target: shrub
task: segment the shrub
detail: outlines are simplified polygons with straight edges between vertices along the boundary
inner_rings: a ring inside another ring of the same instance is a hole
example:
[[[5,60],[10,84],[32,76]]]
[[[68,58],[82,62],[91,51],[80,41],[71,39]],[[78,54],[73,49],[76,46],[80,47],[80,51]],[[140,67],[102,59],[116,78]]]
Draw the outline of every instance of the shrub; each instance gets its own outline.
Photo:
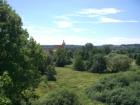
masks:
[[[110,73],[111,72],[126,71],[130,66],[131,62],[131,60],[127,55],[119,54],[109,54],[111,55],[107,56],[107,69]]]
[[[140,53],[138,56],[137,54],[136,60],[136,64],[139,65],[140,65]]]
[[[67,50],[64,48],[60,48],[56,50],[55,55],[55,62],[56,66],[60,67],[64,67],[66,65],[71,63],[71,60]]]
[[[56,75],[55,67],[51,65],[48,65],[47,70],[48,68],[48,72],[46,73],[48,78],[46,78],[50,81],[55,81],[56,79],[54,75]]]
[[[105,71],[106,67],[106,62],[104,56],[100,54],[96,54],[93,58],[93,63],[89,70],[91,72],[96,72],[100,73]]]
[[[77,55],[75,58],[74,63],[74,69],[79,70],[79,71],[84,70],[84,63],[82,59],[82,57]]]
[[[65,90],[59,90],[50,94],[45,96],[40,99],[39,99],[38,103],[37,101],[35,105],[81,105],[77,98],[77,97],[73,92],[63,89]]]
[[[0,105],[12,105],[11,100],[8,98],[0,94]]]
[[[108,77],[103,79],[99,82],[94,85],[93,85],[86,89],[86,92],[89,97],[93,100],[95,100],[100,101],[107,104],[108,105],[140,105],[140,90],[139,92],[140,86],[140,73],[131,71],[131,72],[123,74],[119,73],[119,74]]]

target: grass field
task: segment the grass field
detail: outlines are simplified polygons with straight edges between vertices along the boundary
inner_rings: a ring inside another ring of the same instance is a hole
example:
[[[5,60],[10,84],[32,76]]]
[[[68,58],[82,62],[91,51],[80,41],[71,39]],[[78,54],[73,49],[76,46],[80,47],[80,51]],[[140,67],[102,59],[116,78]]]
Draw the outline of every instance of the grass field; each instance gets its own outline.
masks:
[[[77,71],[73,70],[73,68],[69,65],[70,66],[62,67],[56,67],[56,71],[57,73],[56,77],[56,81],[51,81],[47,82],[49,81],[44,82],[44,80],[41,82],[39,86],[36,90],[36,94],[40,96],[42,96],[54,91],[58,91],[56,90],[62,88],[68,89],[76,93],[78,96],[80,100],[83,104],[84,105],[105,105],[102,103],[100,103],[96,101],[91,101],[87,96],[85,93],[85,89],[92,84],[94,84],[100,80],[100,79],[113,74],[115,73],[106,73],[100,74],[96,73],[92,73],[84,71],[83,72],[81,71]],[[132,72],[140,69],[139,67],[134,64],[132,64],[129,71],[127,72]],[[125,72],[120,72],[123,73],[127,73]],[[116,72],[115,74],[117,74]]]
[[[41,96],[43,96],[43,95],[52,91],[54,91],[60,88],[65,88],[73,91],[78,95],[81,102],[85,105],[102,105],[104,104],[94,101],[94,102],[89,99],[86,95],[84,91],[86,88],[92,84],[93,84],[98,81],[102,78],[106,76],[110,75],[112,74],[103,74],[93,73],[77,71],[73,70],[71,66],[67,66],[65,67],[56,67],[57,74],[56,77],[57,81],[51,81],[47,83],[47,85],[43,84],[45,83],[40,83],[40,85],[36,91],[37,94]]]

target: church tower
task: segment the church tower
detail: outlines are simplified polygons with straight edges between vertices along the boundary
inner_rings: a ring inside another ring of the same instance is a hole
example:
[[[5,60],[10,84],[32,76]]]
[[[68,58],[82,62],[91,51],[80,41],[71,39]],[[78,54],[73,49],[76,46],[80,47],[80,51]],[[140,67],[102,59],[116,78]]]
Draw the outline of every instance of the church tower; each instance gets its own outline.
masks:
[[[66,44],[64,40],[63,39],[62,47],[65,47]]]

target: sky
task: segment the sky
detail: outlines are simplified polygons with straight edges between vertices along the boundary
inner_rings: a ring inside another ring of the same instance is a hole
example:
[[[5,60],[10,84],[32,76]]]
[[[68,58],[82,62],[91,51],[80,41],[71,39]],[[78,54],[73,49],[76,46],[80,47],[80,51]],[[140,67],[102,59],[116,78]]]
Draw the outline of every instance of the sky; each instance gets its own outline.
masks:
[[[61,44],[64,39],[67,45],[68,44],[83,45],[88,42],[95,44],[93,45],[114,44],[118,45],[123,44],[139,44],[140,42],[140,5],[140,0],[7,0],[8,2],[16,12],[17,13],[21,16],[23,23],[23,27],[27,29],[31,38],[32,36],[36,41],[42,45],[44,45]]]

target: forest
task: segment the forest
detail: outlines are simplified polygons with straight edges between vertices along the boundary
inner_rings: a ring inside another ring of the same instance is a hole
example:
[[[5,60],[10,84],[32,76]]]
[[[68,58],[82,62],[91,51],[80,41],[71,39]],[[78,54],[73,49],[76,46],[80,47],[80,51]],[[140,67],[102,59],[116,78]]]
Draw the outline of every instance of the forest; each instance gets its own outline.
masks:
[[[35,41],[33,37],[29,37],[28,30],[23,28],[22,18],[16,12],[7,2],[3,2],[3,0],[0,0],[0,105],[140,105],[140,44],[124,45],[109,45],[95,46],[91,43],[87,43],[84,45],[77,45],[69,46],[71,45],[66,45],[60,48],[56,48],[54,50],[53,46],[49,47],[40,45]]]

